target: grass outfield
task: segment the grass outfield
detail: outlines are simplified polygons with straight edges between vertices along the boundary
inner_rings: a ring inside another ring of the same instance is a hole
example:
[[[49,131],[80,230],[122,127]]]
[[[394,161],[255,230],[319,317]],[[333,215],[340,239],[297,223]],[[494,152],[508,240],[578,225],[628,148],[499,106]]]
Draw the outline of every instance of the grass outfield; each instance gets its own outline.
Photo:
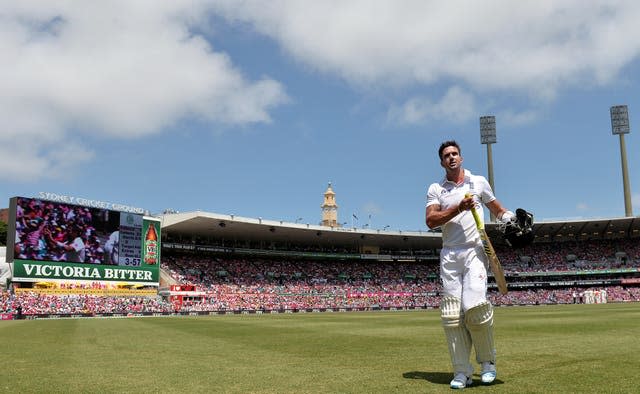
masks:
[[[3,351],[0,360],[0,392],[73,392],[262,393],[426,393],[449,392],[450,366],[438,310],[404,312],[368,312],[217,316],[207,317],[169,317],[1,321],[0,326]],[[498,351],[498,377],[493,386],[480,386],[477,374],[467,392],[520,393],[638,393],[637,373],[640,362],[640,303],[628,304],[578,305],[496,308],[496,339]]]

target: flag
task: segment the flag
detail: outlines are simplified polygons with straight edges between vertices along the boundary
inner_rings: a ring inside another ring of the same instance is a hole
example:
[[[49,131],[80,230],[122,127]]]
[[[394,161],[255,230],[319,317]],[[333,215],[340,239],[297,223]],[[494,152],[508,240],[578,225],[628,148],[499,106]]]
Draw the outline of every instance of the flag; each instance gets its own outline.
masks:
[[[358,220],[358,217],[354,214],[356,213],[352,214],[353,218],[356,218],[354,219]]]

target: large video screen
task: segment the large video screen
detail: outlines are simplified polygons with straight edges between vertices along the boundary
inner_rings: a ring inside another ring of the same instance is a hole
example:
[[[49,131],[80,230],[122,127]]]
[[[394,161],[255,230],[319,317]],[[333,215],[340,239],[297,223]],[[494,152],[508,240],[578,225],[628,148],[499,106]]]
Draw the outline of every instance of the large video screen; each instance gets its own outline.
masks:
[[[14,262],[14,280],[47,278],[54,279],[74,279],[85,280],[157,283],[159,274],[160,252],[160,222],[139,214],[31,198],[16,197],[11,200],[10,212],[9,245],[7,260]]]

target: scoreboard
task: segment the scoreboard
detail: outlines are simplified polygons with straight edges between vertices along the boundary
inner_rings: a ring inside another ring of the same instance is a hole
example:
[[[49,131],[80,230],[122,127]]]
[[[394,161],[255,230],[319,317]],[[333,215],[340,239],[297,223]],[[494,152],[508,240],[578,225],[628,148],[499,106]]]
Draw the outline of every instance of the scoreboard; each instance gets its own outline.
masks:
[[[10,202],[7,250],[7,261],[13,263],[13,281],[66,280],[112,281],[157,286],[159,279],[160,251],[160,220],[135,212],[114,210],[96,206],[81,205],[35,198],[13,197]]]

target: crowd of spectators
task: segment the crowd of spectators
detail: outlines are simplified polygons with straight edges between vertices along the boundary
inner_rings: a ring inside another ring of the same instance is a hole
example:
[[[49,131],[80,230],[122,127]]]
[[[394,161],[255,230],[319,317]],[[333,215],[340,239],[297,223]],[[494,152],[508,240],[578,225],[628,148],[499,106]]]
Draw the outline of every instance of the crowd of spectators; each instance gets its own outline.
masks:
[[[12,293],[5,291],[0,293],[0,313],[16,313],[19,306],[23,315],[62,314],[83,314],[116,313],[126,314],[131,313],[154,312],[172,312],[176,309],[171,303],[155,297],[117,296],[110,296],[87,294],[49,294],[37,292],[26,292]]]
[[[177,282],[194,285],[207,294],[205,302],[197,305],[191,303],[183,304],[183,308],[198,308],[206,310],[271,309],[361,308],[365,307],[406,308],[438,305],[437,294],[438,288],[436,267],[416,264],[366,263],[355,261],[326,261],[292,260],[280,261],[255,259],[214,259],[202,257],[164,256],[163,266]]]
[[[612,240],[571,241],[559,243],[536,243],[520,249],[513,249],[506,246],[497,246],[496,251],[503,265],[506,273],[513,272],[537,272],[584,270],[596,270],[622,268],[640,267],[640,241],[636,239],[618,239]]]
[[[85,294],[50,294],[34,292],[22,292],[14,294],[5,291],[0,294],[0,313],[16,313],[19,306],[23,315],[78,314],[125,314],[151,312],[158,313],[208,311],[311,310],[334,309],[398,309],[435,308],[439,306],[441,296],[407,292],[371,293],[349,294],[340,289],[332,292],[291,294],[278,292],[273,289],[267,292],[258,289],[244,293],[238,293],[236,289],[223,288],[197,301],[187,301],[177,304],[158,297],[112,296]],[[493,292],[489,294],[490,301],[496,306],[511,305],[535,305],[583,303],[584,288],[513,290],[504,295]],[[640,302],[640,287],[611,286],[606,288],[607,302]]]
[[[249,309],[286,309],[375,307],[390,308],[437,307],[440,300],[439,293],[438,266],[434,264],[428,265],[417,263],[372,263],[324,261],[283,261],[236,259],[215,259],[199,257],[169,256],[164,259],[164,267],[177,282],[194,285],[208,295],[203,300],[182,304],[183,309],[196,308],[200,310]],[[491,292],[490,297],[494,305],[564,304],[580,302],[584,288],[561,288],[557,289],[511,290],[506,296]],[[609,302],[640,301],[640,288],[610,287]],[[569,270],[557,264],[558,272]]]
[[[78,313],[113,313],[266,310],[306,310],[310,309],[413,308],[438,307],[440,300],[439,268],[437,262],[383,262],[370,260],[317,260],[286,258],[260,258],[214,257],[201,254],[164,253],[162,267],[175,283],[194,285],[199,297],[186,297],[177,302],[169,298],[132,296],[111,296],[91,294],[44,294],[36,292],[3,293],[0,297],[1,312],[12,312],[19,304],[24,314]],[[497,249],[507,274],[526,272],[557,273],[585,270],[608,270],[618,268],[640,268],[640,247],[636,239],[613,241],[592,241],[583,243],[537,244],[519,250]],[[624,286],[565,287],[547,288],[511,289],[507,295],[490,292],[490,301],[496,305],[568,304],[582,302],[582,294],[588,290],[597,291],[606,290],[608,302],[640,301],[640,287]]]

